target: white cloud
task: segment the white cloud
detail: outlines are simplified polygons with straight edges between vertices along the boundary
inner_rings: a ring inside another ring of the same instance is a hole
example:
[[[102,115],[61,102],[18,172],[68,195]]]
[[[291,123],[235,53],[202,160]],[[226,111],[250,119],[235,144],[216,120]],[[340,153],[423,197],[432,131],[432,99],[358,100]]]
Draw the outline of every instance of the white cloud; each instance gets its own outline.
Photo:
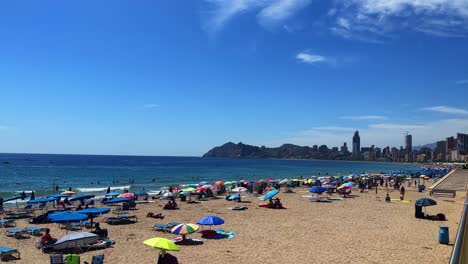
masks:
[[[142,106],[145,108],[149,108],[150,109],[157,108],[160,106],[157,104],[146,104]]]
[[[422,108],[422,110],[436,112],[450,114],[455,114],[468,115],[468,110],[463,109],[459,108],[450,107],[446,106],[433,106],[435,107],[430,107]]]
[[[384,116],[374,115],[364,115],[362,116],[343,116],[339,118],[341,119],[358,120],[384,120],[388,118]]]
[[[468,0],[336,0],[335,11],[328,16],[336,17],[335,24],[331,29],[333,33],[345,38],[372,42],[376,40],[380,42],[391,36],[396,29],[401,30],[412,30],[440,37],[461,37],[468,36]]]
[[[468,84],[468,80],[460,80],[456,82],[456,84],[461,85],[463,85]]]
[[[208,12],[208,16],[206,20],[205,29],[211,32],[215,32],[221,30],[227,22],[236,16],[248,12],[255,12],[257,15],[258,23],[266,27],[271,27],[286,20],[292,16],[297,12],[310,4],[312,0],[205,0],[205,2],[209,4],[212,9]]]
[[[319,130],[336,131],[354,131],[357,129],[348,127],[334,126],[322,126],[320,127],[316,127],[312,129],[315,130]]]
[[[408,130],[413,137],[413,145],[421,145],[435,142],[444,139],[449,136],[454,136],[457,132],[468,133],[468,119],[446,119],[414,125],[415,124],[383,124],[364,126],[359,128],[359,132],[361,137],[361,146],[367,146],[374,145],[379,147],[392,146],[398,147],[404,145],[404,133]],[[325,144],[330,147],[335,146],[341,146],[344,142],[348,142],[348,146],[351,144],[354,130],[339,130],[311,129],[293,133],[282,139],[278,139],[273,142],[262,142],[266,145],[280,145],[286,142],[294,144],[311,146]]]
[[[327,61],[327,58],[323,56],[306,52],[301,52],[296,55],[296,59],[297,59],[301,62],[309,64],[311,64],[325,62]]]

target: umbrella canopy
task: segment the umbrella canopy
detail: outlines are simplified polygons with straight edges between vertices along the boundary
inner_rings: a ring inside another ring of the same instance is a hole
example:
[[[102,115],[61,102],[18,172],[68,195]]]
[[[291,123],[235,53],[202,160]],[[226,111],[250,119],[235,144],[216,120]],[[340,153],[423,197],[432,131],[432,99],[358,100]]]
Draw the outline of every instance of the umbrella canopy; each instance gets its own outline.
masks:
[[[160,249],[164,250],[173,251],[179,251],[180,249],[174,242],[168,239],[159,237],[155,237],[144,241],[143,243],[151,247]]]
[[[326,189],[328,188],[325,188],[321,186],[314,186],[310,188],[309,191],[309,192],[313,193],[320,194],[328,190]]]
[[[165,197],[174,197],[175,195],[176,194],[169,192],[164,193],[162,196]]]
[[[425,178],[427,176],[423,174],[418,177],[420,178]]]
[[[30,200],[26,203],[31,204],[44,203],[48,202],[52,202],[57,200],[57,198],[48,197],[48,198],[46,197],[42,197],[44,198],[33,199],[35,200]]]
[[[199,226],[195,224],[179,224],[171,229],[171,233],[183,235],[190,234],[196,232],[199,228]]]
[[[232,191],[233,192],[244,192],[248,190],[244,187],[235,187],[237,188],[233,188]]]
[[[55,195],[51,195],[47,197],[58,198],[66,198],[71,196],[67,194],[53,194]]]
[[[209,183],[207,181],[203,181],[198,184],[200,185],[205,185]]]
[[[197,224],[204,225],[219,225],[224,224],[224,220],[216,216],[209,215],[207,216],[206,216],[197,221]]]
[[[200,186],[197,184],[188,184],[189,187],[193,187],[194,188]]]
[[[329,189],[334,189],[335,187],[331,185],[323,185],[320,187],[324,188]]]
[[[201,186],[206,189],[211,189],[214,187],[211,185],[208,184]]]
[[[104,195],[107,197],[111,197],[118,196],[121,194],[117,192],[110,192]]]
[[[119,196],[122,198],[130,198],[130,199],[134,198],[134,194],[132,193],[126,192],[128,193],[124,193]]]
[[[232,195],[228,197],[228,200],[233,201],[231,200],[240,199],[240,195],[238,194],[234,195]]]
[[[194,192],[196,191],[196,189],[192,187],[188,187],[190,188],[183,189],[183,192],[189,192],[187,193]]]
[[[117,197],[119,198],[115,198],[104,202],[104,204],[110,204],[119,203],[131,201],[133,199],[127,198]]]
[[[147,192],[143,191],[142,191],[135,192],[135,195],[140,196],[148,196],[149,194]]]
[[[87,220],[88,218],[89,217],[85,214],[83,214],[76,212],[57,212],[48,215],[48,219],[52,222],[61,223],[73,222]]]
[[[21,199],[22,197],[21,195],[17,195],[15,196],[14,196],[4,199],[4,202],[12,201],[14,200]]]
[[[89,216],[91,216],[103,214],[107,213],[111,210],[108,208],[104,208],[96,207],[94,208],[89,208],[77,211],[76,212],[81,214],[85,214]]]
[[[68,200],[71,201],[84,200],[93,198],[96,196],[94,195],[81,195],[74,197]]]
[[[272,190],[267,193],[264,197],[263,200],[265,201],[273,197],[279,193],[279,191],[275,189],[276,190]]]
[[[97,237],[98,235],[88,232],[73,232],[71,233],[66,235],[58,240],[57,240],[55,244],[60,244],[66,242],[84,239],[87,238]]]
[[[223,185],[225,183],[222,181],[216,181],[215,184],[219,185]]]
[[[437,205],[437,202],[436,201],[429,198],[421,198],[417,200],[416,203],[417,206],[423,206],[421,207],[430,206]]]
[[[63,194],[73,195],[76,193],[72,191],[65,191],[60,194]]]

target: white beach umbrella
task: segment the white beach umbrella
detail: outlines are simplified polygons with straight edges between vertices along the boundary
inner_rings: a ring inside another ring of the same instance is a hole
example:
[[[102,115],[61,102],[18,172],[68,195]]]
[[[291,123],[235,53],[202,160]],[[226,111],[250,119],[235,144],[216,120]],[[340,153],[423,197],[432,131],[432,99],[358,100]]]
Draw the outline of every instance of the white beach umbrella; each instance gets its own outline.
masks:
[[[169,192],[167,192],[163,194],[163,197],[174,197],[175,195],[176,194]]]
[[[248,190],[244,187],[235,187],[237,188],[233,188],[232,191],[233,192],[238,192],[238,193],[247,191]]]

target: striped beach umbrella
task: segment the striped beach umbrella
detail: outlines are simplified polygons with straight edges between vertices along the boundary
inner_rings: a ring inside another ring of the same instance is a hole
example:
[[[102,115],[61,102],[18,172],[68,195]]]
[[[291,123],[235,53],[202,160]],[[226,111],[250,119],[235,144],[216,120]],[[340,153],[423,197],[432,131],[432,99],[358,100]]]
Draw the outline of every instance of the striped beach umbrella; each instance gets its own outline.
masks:
[[[186,224],[180,224],[172,228],[171,233],[176,234],[181,234],[184,239],[185,235],[190,234],[196,232],[199,228],[199,226],[195,224],[191,224],[190,223]]]

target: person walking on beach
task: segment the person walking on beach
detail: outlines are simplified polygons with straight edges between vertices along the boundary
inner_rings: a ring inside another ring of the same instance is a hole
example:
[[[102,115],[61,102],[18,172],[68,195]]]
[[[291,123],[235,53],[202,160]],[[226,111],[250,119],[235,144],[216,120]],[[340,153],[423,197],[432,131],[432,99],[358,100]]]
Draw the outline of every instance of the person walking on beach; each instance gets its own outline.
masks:
[[[405,190],[404,186],[402,186],[400,190],[400,195],[401,193],[400,200],[404,200]]]

